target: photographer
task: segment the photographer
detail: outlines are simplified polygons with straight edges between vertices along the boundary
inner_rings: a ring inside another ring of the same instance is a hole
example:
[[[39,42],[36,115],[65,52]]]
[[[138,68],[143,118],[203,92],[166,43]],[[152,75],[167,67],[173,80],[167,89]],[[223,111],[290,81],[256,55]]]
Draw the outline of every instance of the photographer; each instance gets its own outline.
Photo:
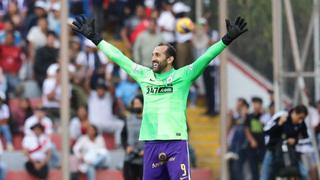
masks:
[[[298,105],[288,112],[279,112],[274,115],[264,128],[264,130],[266,137],[267,151],[264,157],[262,166],[262,170],[260,180],[267,180],[274,179],[278,176],[294,176],[298,175],[303,180],[307,179],[307,173],[299,157],[300,156],[295,149],[296,145],[300,143],[304,143],[309,140],[306,125],[304,121],[308,113],[307,108],[303,105]]]
[[[143,97],[141,96],[137,96],[132,100],[131,105],[131,113],[127,119],[126,128],[127,134],[127,138],[128,136],[127,142],[125,158],[123,171],[125,179],[126,180],[133,180],[142,179],[143,165],[143,153],[144,155],[143,146],[143,142],[138,140],[139,138],[140,129],[142,117],[143,103]]]

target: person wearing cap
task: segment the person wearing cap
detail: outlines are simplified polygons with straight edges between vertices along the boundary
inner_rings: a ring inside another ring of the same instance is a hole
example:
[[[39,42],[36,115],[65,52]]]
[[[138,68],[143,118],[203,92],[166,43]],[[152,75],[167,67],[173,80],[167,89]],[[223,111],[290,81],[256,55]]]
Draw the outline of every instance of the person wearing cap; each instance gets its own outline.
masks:
[[[7,104],[5,104],[6,97],[5,93],[0,91],[0,131],[3,135],[5,139],[6,143],[6,149],[10,151],[11,151],[14,149],[12,143],[12,134],[9,127],[9,122],[8,122],[10,117],[10,113],[9,108]]]
[[[60,112],[59,107],[60,109],[61,91],[61,75],[60,68],[58,62],[52,64],[47,68],[46,73],[46,78],[43,83],[42,90],[42,104],[43,106],[46,110],[48,117],[49,117],[54,121],[59,121],[60,117]],[[71,64],[69,64],[68,69],[71,77],[76,70],[74,66]],[[71,88],[70,86],[69,93],[71,99]]]
[[[49,135],[50,136],[53,132],[53,126],[52,121],[48,116],[47,118],[45,110],[43,107],[39,107],[34,110],[34,114],[25,120],[24,129],[24,134],[28,134],[33,133],[31,127],[36,124],[39,123],[44,126],[44,130],[45,134]]]
[[[49,168],[48,164],[50,160],[51,154],[51,140],[45,132],[45,127],[40,123],[36,123],[31,126],[31,129],[33,133],[28,134],[23,138],[22,145],[24,152],[28,159],[26,163],[25,162],[25,167],[28,173],[35,177],[42,179],[46,179],[48,176],[49,172]]]
[[[46,1],[40,0],[36,0],[35,4],[34,2],[34,8],[32,9],[28,9],[31,11],[27,17],[26,16],[23,32],[24,30],[23,35],[25,36],[27,35],[31,28],[37,25],[39,18],[45,17],[47,16],[47,12],[48,6]]]
[[[44,134],[48,136],[50,138],[54,131],[53,126],[52,120],[48,117],[46,115],[46,109],[42,107],[38,107],[34,110],[34,114],[25,120],[24,129],[24,133],[25,135],[29,135],[34,133],[32,129],[32,128],[35,124],[39,124],[39,123],[43,126],[44,130]],[[59,154],[55,145],[55,144],[52,143],[50,150],[51,150],[51,157],[49,163],[50,167],[59,167],[60,165],[60,159]]]
[[[69,47],[70,51],[69,50],[70,58],[70,63],[75,64],[76,64],[76,59],[79,54],[81,51],[81,44],[80,40],[81,41],[79,37],[77,36],[72,36],[70,39],[70,49]]]
[[[57,68],[56,71],[52,71],[52,76],[48,76],[45,80],[42,87],[42,104],[43,106],[46,110],[48,117],[49,117],[54,121],[58,121],[60,117],[59,109],[60,107],[61,93],[61,73],[59,68]]]
[[[48,24],[49,30],[50,30],[54,31],[59,37],[61,30],[60,13],[60,11],[61,6],[60,2],[54,2],[51,6],[48,15]]]
[[[176,47],[177,51],[176,64],[176,68],[179,68],[191,63],[192,63],[193,54],[192,51],[192,42],[191,44],[192,36],[192,32],[190,32],[182,34],[180,33],[176,30],[175,32],[176,36]],[[190,12],[190,7],[185,4],[182,2],[176,2],[173,6],[172,8],[176,18],[176,22],[183,18],[188,17],[187,14],[188,13]]]
[[[162,10],[158,19],[157,24],[160,29],[162,36],[165,42],[169,43],[174,46],[175,46],[175,40],[176,42],[175,35],[175,22],[176,20],[174,15],[172,11],[172,2],[169,1],[171,0],[166,0],[161,2]]]

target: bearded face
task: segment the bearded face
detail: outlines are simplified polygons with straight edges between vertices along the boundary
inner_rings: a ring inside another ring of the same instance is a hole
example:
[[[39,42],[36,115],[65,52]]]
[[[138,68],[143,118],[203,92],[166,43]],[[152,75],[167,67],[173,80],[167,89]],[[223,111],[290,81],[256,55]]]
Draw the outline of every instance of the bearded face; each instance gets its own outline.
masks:
[[[160,73],[164,71],[168,66],[169,65],[168,60],[168,58],[166,54],[167,47],[165,46],[156,46],[152,54],[152,70],[156,73]]]

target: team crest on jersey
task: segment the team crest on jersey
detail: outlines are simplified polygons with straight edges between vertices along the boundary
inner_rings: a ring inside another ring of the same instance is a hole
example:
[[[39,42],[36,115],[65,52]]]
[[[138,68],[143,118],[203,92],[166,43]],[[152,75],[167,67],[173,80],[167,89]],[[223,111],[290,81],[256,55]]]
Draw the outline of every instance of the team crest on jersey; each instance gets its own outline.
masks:
[[[137,64],[135,64],[133,68],[133,71],[137,72],[142,68],[141,65]]]
[[[167,79],[166,83],[169,84],[171,84],[173,80],[173,77],[171,76]]]

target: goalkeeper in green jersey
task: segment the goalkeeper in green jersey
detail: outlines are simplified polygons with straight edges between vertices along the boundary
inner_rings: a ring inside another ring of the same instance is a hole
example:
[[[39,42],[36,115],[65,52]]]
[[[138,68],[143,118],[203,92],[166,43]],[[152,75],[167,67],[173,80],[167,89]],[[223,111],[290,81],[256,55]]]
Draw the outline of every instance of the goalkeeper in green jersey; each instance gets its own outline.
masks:
[[[115,47],[102,39],[100,35],[95,30],[93,19],[89,19],[83,16],[78,16],[73,23],[73,30],[81,34],[92,41],[110,60],[117,64],[133,78],[137,81],[141,88],[144,98],[143,118],[141,127],[139,140],[145,141],[144,152],[144,163],[143,180],[157,180],[170,179],[174,180],[183,179],[190,179],[190,170],[188,152],[186,118],[186,108],[189,89],[193,82],[204,70],[211,61],[224,50],[224,48],[240,35],[247,31],[245,20],[239,17],[232,23],[226,19],[227,34],[218,42],[208,48],[208,50],[191,64],[175,70],[172,66],[176,56],[176,50],[169,44],[160,44],[152,51],[152,67],[148,68],[135,63],[127,57]]]

